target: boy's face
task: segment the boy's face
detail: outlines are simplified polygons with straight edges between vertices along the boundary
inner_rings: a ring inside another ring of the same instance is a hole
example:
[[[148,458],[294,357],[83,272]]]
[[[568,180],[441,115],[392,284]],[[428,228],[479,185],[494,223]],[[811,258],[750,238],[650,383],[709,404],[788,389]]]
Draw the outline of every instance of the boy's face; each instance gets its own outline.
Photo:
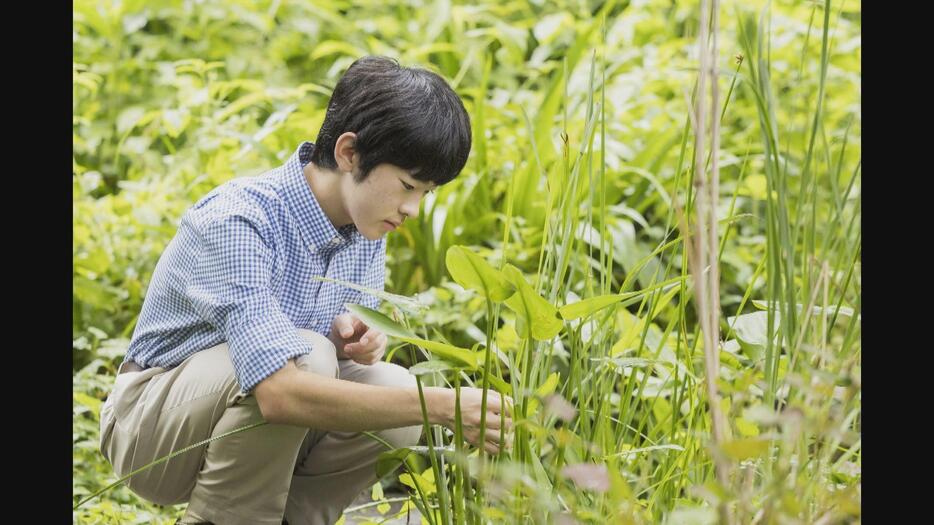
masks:
[[[394,230],[407,219],[417,217],[421,200],[428,192],[437,186],[433,183],[428,183],[417,180],[406,171],[394,165],[383,163],[373,168],[366,179],[358,184],[347,174],[342,179],[342,192],[347,210],[358,231],[368,240],[375,240]]]

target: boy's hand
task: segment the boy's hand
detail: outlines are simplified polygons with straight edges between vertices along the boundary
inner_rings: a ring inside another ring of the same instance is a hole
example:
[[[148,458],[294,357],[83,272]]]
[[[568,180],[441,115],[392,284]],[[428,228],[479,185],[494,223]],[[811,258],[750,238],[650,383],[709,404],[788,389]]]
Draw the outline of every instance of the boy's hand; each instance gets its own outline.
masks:
[[[335,344],[338,359],[351,359],[359,364],[371,365],[379,361],[385,352],[387,341],[386,335],[374,328],[368,327],[363,321],[349,313],[345,313],[336,317],[332,323],[329,339]]]
[[[464,438],[471,444],[478,448],[483,447],[490,455],[496,455],[512,448],[512,400],[509,396],[505,396],[505,413],[501,414],[501,395],[490,388],[487,395],[485,434],[480,436],[480,422],[483,411],[482,398],[482,389],[478,388],[462,387],[460,397],[462,427]],[[450,396],[451,400],[444,425],[454,431],[455,426],[454,395],[451,391]],[[506,441],[500,442],[500,432],[502,428]]]

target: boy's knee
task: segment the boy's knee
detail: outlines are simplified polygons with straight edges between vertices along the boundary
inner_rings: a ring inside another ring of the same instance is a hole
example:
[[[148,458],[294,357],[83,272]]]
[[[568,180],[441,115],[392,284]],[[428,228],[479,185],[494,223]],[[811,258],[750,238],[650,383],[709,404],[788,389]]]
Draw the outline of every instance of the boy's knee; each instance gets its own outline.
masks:
[[[415,377],[407,372],[408,370],[398,365],[384,362],[380,362],[375,365],[381,367],[378,383],[383,386],[398,387],[416,387],[416,382]],[[419,424],[414,426],[404,427],[379,431],[377,434],[395,448],[401,448],[417,445],[421,437],[423,427]]]
[[[299,328],[298,332],[301,336],[312,344],[312,348],[311,352],[295,359],[296,366],[305,371],[329,377],[335,378],[339,377],[339,367],[334,344],[326,337],[316,332]]]
[[[375,433],[384,440],[388,442],[393,448],[403,448],[417,445],[420,440],[423,428],[422,425],[413,425],[415,426],[403,427],[379,431]]]
[[[416,381],[415,376],[411,375],[406,368],[396,364],[380,361],[373,365],[373,369],[377,372],[373,378],[372,384],[391,387],[416,387]]]

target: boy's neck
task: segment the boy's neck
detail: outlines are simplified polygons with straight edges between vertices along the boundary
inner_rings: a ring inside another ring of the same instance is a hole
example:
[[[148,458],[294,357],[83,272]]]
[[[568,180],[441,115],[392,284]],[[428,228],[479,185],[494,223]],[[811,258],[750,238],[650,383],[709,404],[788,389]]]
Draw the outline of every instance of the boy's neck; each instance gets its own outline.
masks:
[[[341,189],[342,175],[338,171],[320,168],[310,161],[303,169],[305,179],[322,209],[335,228],[339,228],[353,222],[344,205]]]

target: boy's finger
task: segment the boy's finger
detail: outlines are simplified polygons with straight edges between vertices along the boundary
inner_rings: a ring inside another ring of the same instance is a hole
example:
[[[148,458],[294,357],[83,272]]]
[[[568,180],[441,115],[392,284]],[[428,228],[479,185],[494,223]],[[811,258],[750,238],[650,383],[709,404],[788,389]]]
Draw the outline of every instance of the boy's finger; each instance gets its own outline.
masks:
[[[353,325],[349,314],[343,314],[337,317],[337,325],[339,333],[343,338],[348,338],[352,336],[354,332]]]
[[[361,332],[367,329],[367,325],[361,320],[357,316],[352,316],[352,327],[355,333]]]
[[[382,335],[380,331],[374,328],[370,328],[362,337],[359,341],[368,348],[370,348],[372,343],[378,343],[379,336]],[[373,348],[378,347],[377,345]]]

